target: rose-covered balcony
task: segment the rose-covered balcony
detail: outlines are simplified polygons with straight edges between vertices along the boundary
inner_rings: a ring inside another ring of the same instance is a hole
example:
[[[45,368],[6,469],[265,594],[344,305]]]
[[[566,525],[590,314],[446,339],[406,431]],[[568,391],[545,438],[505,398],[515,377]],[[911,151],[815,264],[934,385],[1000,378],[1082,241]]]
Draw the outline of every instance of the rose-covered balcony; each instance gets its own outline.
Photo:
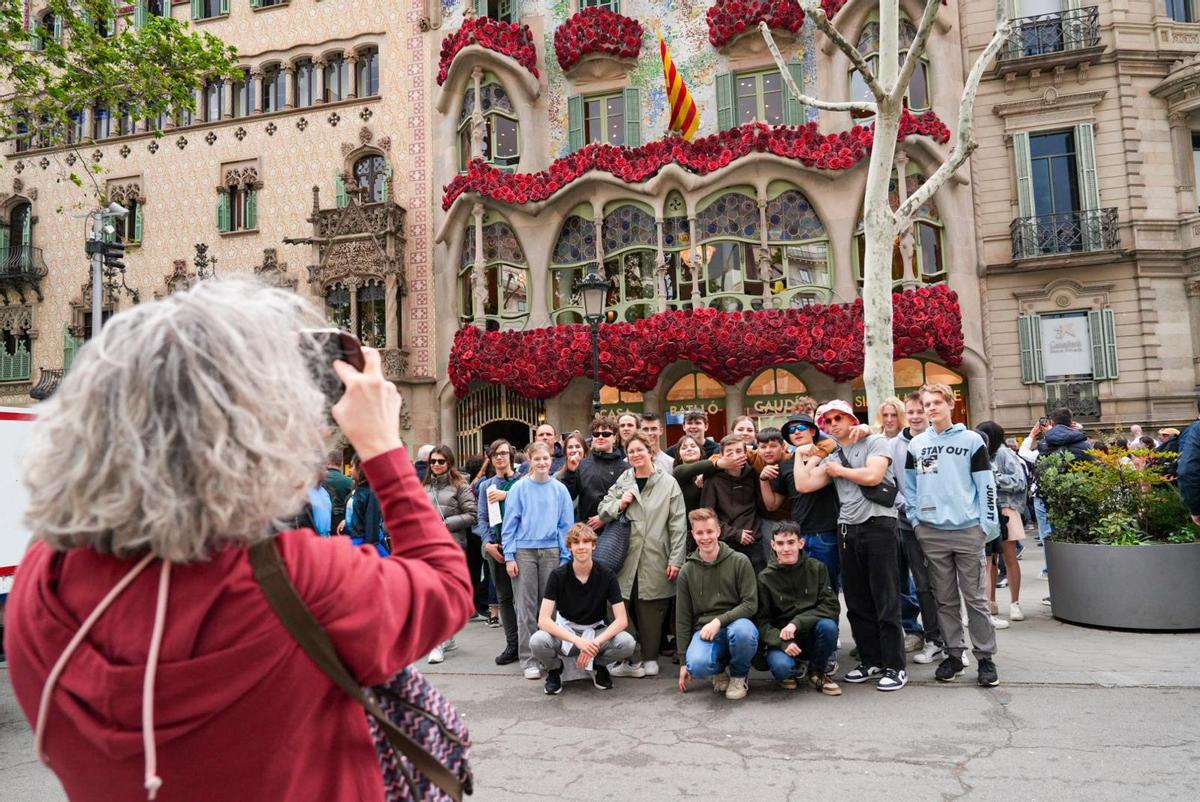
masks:
[[[568,19],[555,30],[554,45],[559,66],[569,78],[600,80],[616,77],[632,68],[642,48],[645,31],[640,22],[600,6],[592,6],[582,10]]]
[[[717,0],[706,13],[710,44],[729,53],[734,48],[758,52],[766,49],[758,28],[759,22],[765,22],[772,30],[777,41],[787,44],[793,40],[800,30],[804,21],[804,13],[797,0]]]
[[[437,80],[439,86],[446,84],[461,65],[462,56],[479,49],[490,51],[514,62],[525,70],[536,81],[539,76],[537,65],[537,53],[532,34],[527,25],[500,21],[487,17],[471,17],[464,20],[460,28],[446,36],[442,43]]]

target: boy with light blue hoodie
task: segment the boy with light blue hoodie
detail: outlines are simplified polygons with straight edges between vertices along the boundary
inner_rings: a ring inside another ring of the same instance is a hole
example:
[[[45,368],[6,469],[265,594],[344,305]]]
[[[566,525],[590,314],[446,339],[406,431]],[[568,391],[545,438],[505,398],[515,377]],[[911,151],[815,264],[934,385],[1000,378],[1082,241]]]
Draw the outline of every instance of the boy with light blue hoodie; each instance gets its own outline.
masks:
[[[930,427],[910,442],[903,479],[907,510],[927,561],[931,588],[937,602],[939,624],[948,655],[939,665],[935,675],[937,680],[950,683],[965,671],[963,656],[966,646],[960,611],[965,601],[973,650],[978,662],[978,683],[986,688],[1000,684],[993,658],[997,648],[987,595],[984,550],[985,543],[999,536],[997,490],[986,444],[978,433],[952,421],[954,393],[947,385],[927,384],[921,390],[921,399]]]

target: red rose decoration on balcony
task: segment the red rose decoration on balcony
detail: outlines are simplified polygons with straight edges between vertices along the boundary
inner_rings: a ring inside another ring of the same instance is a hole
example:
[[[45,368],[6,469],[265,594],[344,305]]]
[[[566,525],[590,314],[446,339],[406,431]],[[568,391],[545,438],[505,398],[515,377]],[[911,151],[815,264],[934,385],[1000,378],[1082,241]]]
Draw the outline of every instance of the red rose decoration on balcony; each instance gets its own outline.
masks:
[[[797,33],[803,24],[804,14],[797,0],[718,0],[707,12],[706,17],[709,30],[709,41],[715,47],[721,47],[747,31],[754,31],[760,22],[765,21],[770,28]]]
[[[452,61],[462,49],[470,45],[478,45],[511,57],[527,69],[536,79],[539,75],[536,65],[537,57],[531,32],[528,25],[499,21],[484,16],[466,20],[458,30],[446,36],[442,44],[437,82],[441,86],[446,80]]]
[[[535,173],[511,173],[500,170],[480,160],[472,161],[466,174],[457,176],[444,188],[443,209],[448,210],[461,193],[472,192],[508,204],[522,204],[542,201],[592,170],[604,171],[630,184],[638,184],[652,177],[668,164],[675,163],[696,175],[706,175],[752,153],[768,153],[798,161],[812,169],[839,170],[852,168],[869,153],[874,134],[872,126],[857,126],[841,133],[821,134],[814,122],[799,126],[768,126],[761,123],[752,123],[688,142],[679,137],[671,137],[634,148],[601,144],[592,144],[553,162],[547,170]],[[923,134],[944,145],[950,135],[949,130],[931,110],[917,118],[905,109],[897,139]]]
[[[821,6],[828,18],[832,19],[836,14],[849,0],[821,0]]]
[[[585,55],[593,53],[604,53],[621,58],[636,58],[641,50],[644,33],[643,26],[636,20],[618,14],[607,8],[592,6],[582,10],[568,19],[555,31],[554,44],[558,62],[565,73]]]
[[[693,311],[671,310],[634,322],[601,325],[600,333],[600,379],[607,385],[630,391],[647,391],[654,387],[662,371],[676,360],[689,360],[718,381],[734,384],[770,366],[804,361],[838,381],[849,381],[863,372],[863,325],[861,300],[851,304],[807,307],[783,310],[727,312],[704,308]],[[450,353],[449,376],[460,397],[476,381],[499,383],[528,398],[549,398],[562,392],[573,378],[591,375],[591,345],[589,328],[584,324],[519,331],[491,332],[469,325],[459,330]],[[894,294],[894,358],[934,351],[950,366],[961,365],[963,348],[962,317],[956,294],[941,284]]]

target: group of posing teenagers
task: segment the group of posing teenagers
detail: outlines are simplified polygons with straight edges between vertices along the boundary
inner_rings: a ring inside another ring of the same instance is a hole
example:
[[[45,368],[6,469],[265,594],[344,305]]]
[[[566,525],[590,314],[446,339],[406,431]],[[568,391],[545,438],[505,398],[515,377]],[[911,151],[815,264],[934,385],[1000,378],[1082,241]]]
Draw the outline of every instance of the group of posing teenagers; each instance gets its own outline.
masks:
[[[519,453],[506,439],[489,444],[487,476],[474,483],[475,528],[495,592],[494,625],[505,628],[506,646],[496,663],[520,662],[526,679],[545,679],[546,694],[561,693],[565,658],[590,675],[596,688],[611,689],[614,677],[655,677],[672,633],[682,692],[690,679],[711,678],[714,690],[733,700],[745,697],[751,665],[766,668],[785,689],[807,682],[827,696],[842,693],[836,680],[841,591],[856,646],[857,663],[840,680],[894,692],[908,680],[901,596],[914,595],[924,634],[909,649],[918,663],[938,662],[935,677],[948,683],[961,676],[969,663],[961,609],[965,605],[980,686],[997,686],[995,623],[988,598],[985,544],[999,538],[1002,515],[1023,537],[1024,476],[1003,458],[1003,431],[974,431],[952,421],[954,394],[946,385],[930,384],[905,398],[886,401],[881,428],[894,436],[872,433],[842,399],[802,408],[781,427],[757,431],[751,418],[738,418],[719,444],[706,436],[707,416],[697,410],[684,416],[684,436],[667,451],[660,450],[661,420],[656,414],[595,415],[588,439],[575,432],[559,445],[555,428],[543,423],[518,466]],[[466,512],[461,489],[472,485],[454,471],[460,490],[452,511]],[[445,659],[441,648],[430,659]]]

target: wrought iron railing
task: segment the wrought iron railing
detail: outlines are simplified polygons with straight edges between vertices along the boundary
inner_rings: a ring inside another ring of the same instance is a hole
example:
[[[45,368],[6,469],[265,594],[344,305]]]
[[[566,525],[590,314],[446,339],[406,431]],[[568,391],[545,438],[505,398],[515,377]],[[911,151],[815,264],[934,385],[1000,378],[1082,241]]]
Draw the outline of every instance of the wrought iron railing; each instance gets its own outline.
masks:
[[[1119,244],[1116,207],[1103,209],[1082,210],[1016,219],[1011,222],[1010,229],[1014,259],[1023,259],[1048,255],[1116,249]]]
[[[1090,380],[1067,382],[1046,382],[1046,413],[1048,414],[1056,408],[1065,407],[1071,410],[1073,416],[1079,419],[1100,418],[1100,403],[1096,382]]]
[[[17,278],[37,280],[46,275],[47,271],[41,248],[21,245],[0,249],[0,280]]]
[[[1081,8],[1013,19],[1013,29],[999,55],[1000,60],[1017,59],[1072,51],[1094,47],[1099,44],[1098,6],[1089,6]]]

